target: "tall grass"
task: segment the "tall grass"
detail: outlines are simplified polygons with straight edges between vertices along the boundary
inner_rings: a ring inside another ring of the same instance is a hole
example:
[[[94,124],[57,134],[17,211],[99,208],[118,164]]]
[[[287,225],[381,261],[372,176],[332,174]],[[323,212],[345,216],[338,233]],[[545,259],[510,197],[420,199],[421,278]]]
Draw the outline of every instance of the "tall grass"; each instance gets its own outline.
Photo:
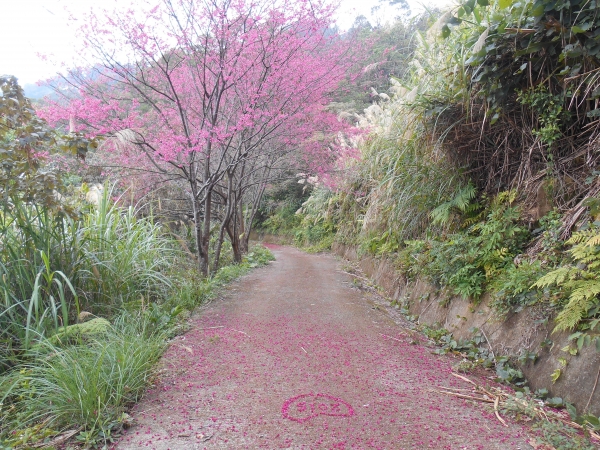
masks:
[[[10,431],[18,433],[41,422],[50,430],[62,430],[69,427],[77,426],[86,431],[82,436],[101,440],[110,438],[110,433],[121,425],[126,406],[137,400],[146,386],[153,366],[162,352],[166,341],[164,332],[153,333],[151,324],[144,316],[124,314],[104,333],[88,340],[85,345],[77,345],[61,348],[46,341],[38,348],[44,355],[31,363],[22,365],[20,371],[14,372],[0,383],[0,404],[12,404],[11,408],[0,409],[0,435],[11,436]]]
[[[455,197],[468,181],[456,159],[450,157],[443,144],[449,132],[464,119],[470,105],[470,80],[467,63],[473,44],[460,28],[445,40],[439,38],[440,31],[451,16],[444,14],[428,33],[419,33],[415,38],[418,43],[414,51],[412,60],[403,79],[391,79],[390,92],[393,98],[384,100],[367,108],[361,117],[360,124],[367,133],[359,143],[360,159],[341,177],[336,198],[338,206],[334,221],[337,232],[336,239],[344,242],[358,244],[370,251],[396,251],[407,240],[415,239],[426,233],[443,233],[442,227],[431,223],[431,210]],[[330,200],[316,189],[307,203],[312,205],[312,209],[320,211],[312,222],[326,221],[331,209]],[[454,115],[456,123],[438,123],[437,119],[446,108],[458,108],[462,113]]]
[[[394,95],[391,101],[381,104],[379,114],[365,114],[365,124],[373,131],[360,147],[362,155],[359,176],[367,182],[368,206],[362,233],[373,229],[379,233],[386,231],[400,242],[418,237],[431,227],[430,212],[441,203],[453,198],[464,185],[466,181],[455,161],[449,160],[447,150],[443,148],[445,138],[448,132],[464,118],[464,114],[456,115],[456,123],[438,123],[436,119],[444,108],[457,107],[467,110],[470,104],[468,72],[466,62],[471,54],[470,45],[458,31],[445,40],[439,38],[439,31],[449,18],[444,14],[428,33],[417,33],[416,39],[418,43],[408,72],[403,80],[392,80],[391,90]]]
[[[151,218],[137,218],[134,208],[121,208],[111,203],[108,188],[97,208],[83,214],[82,218],[76,219],[63,215],[56,215],[37,205],[15,202],[0,213],[0,373],[13,365],[23,350],[28,350],[34,341],[38,341],[75,321],[82,310],[96,314],[111,315],[126,303],[141,299],[145,301],[166,299],[172,285],[167,273],[175,263],[179,254],[173,242]]]
[[[222,286],[254,267],[264,264],[274,257],[266,248],[258,247],[245,257],[242,264],[221,268],[212,278],[200,279],[191,261],[185,259],[167,233],[151,217],[139,218],[134,208],[122,208],[111,203],[108,190],[97,208],[88,210],[78,219],[52,215],[32,205],[23,204],[11,205],[11,215],[5,212],[0,245],[1,291],[3,298],[0,311],[0,335],[2,347],[0,374],[0,447],[26,447],[67,430],[75,430],[76,438],[87,447],[110,443],[127,421],[126,408],[138,399],[153,373],[153,367],[169,339],[182,325],[180,313],[214,297]],[[85,323],[85,312],[104,316]]]
[[[394,126],[374,136],[363,146],[360,176],[366,181],[368,196],[368,205],[366,209],[362,232],[367,234],[371,231],[384,232],[395,235],[400,241],[413,238],[423,233],[430,223],[429,212],[445,200],[450,199],[463,182],[460,172],[436,152],[436,144],[419,126],[418,119],[402,106],[398,105],[398,110],[394,112]]]
[[[78,246],[79,228],[77,222],[66,216],[55,216],[47,210],[37,205],[16,201],[0,213],[0,372],[9,365],[9,359],[20,351],[28,347],[33,336],[42,336],[50,330],[56,330],[60,326],[69,325],[69,319],[79,307],[77,293],[71,281],[72,276],[80,264],[80,257],[75,250]]]
[[[413,104],[407,104],[404,97],[397,97],[366,112],[363,123],[371,132],[359,145],[361,157],[342,184],[340,197],[341,203],[336,219],[339,223],[338,238],[344,241],[358,243],[376,239],[390,250],[394,250],[406,240],[415,239],[428,230],[435,232],[439,227],[432,227],[430,212],[440,204],[454,197],[458,191],[464,187],[466,181],[459,167],[449,161],[440,149],[440,143],[427,127],[423,112],[418,110]],[[321,212],[332,208],[328,205],[322,205]]]
[[[61,339],[38,339],[27,353],[29,358],[21,362],[18,367],[0,377],[0,446],[26,446],[66,430],[77,429],[77,439],[88,445],[108,444],[127,421],[126,408],[139,398],[153,373],[153,367],[179,322],[178,317],[183,308],[192,309],[203,302],[214,298],[222,287],[252,268],[265,264],[274,258],[268,249],[258,246],[245,256],[242,264],[223,267],[211,278],[199,279],[196,272],[179,271],[176,276],[170,299],[162,303],[139,304],[135,301],[124,304],[119,313],[111,318],[112,325],[103,319],[94,319],[103,322],[91,333],[63,333]],[[93,321],[78,326],[91,325]]]
[[[85,244],[82,251],[86,264],[80,273],[80,289],[83,302],[88,308],[108,312],[112,309],[121,307],[124,303],[138,299],[143,295],[147,300],[167,298],[172,283],[167,274],[180,255],[174,241],[164,233],[162,226],[154,222],[152,217],[139,218],[134,207],[122,208],[115,205],[110,201],[109,194],[106,190],[97,208],[84,217],[82,228]]]

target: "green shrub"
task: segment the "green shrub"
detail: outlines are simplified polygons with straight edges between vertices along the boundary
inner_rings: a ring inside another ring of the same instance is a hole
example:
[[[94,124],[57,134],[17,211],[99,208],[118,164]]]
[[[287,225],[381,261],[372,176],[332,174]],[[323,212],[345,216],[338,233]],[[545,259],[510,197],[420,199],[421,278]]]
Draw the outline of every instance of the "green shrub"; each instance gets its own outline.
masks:
[[[292,236],[295,230],[300,224],[302,216],[295,214],[309,197],[313,186],[306,183],[306,175],[288,172],[282,181],[280,181],[266,191],[255,219],[254,229],[260,232],[265,232],[278,235]]]
[[[337,224],[339,212],[339,196],[335,195],[330,191],[324,188],[314,189],[312,194],[309,198],[302,206],[300,211],[301,217],[301,223],[296,229],[294,237],[294,241],[297,246],[306,248],[314,252],[330,249],[337,229]]]
[[[516,193],[512,192],[504,192],[489,201],[486,209],[480,214],[481,220],[460,231],[446,235],[443,239],[430,238],[423,241],[407,241],[407,247],[401,254],[401,265],[408,266],[410,273],[424,276],[430,281],[442,287],[447,287],[455,294],[476,299],[486,290],[488,284],[513,265],[513,260],[523,249],[529,235],[527,229],[520,225],[520,209],[513,205]],[[467,216],[467,220],[471,220],[471,216]]]
[[[536,281],[533,286],[542,289],[556,286],[563,291],[564,305],[556,318],[556,324],[555,331],[572,329],[585,323],[594,328],[598,322],[597,317],[600,313],[600,303],[599,299],[600,289],[600,235],[599,224],[595,223],[586,229],[577,232],[566,242],[573,247],[568,251],[572,259],[571,263],[562,266],[548,273]]]
[[[501,315],[514,311],[518,312],[525,307],[530,306],[542,301],[548,304],[552,310],[558,306],[553,302],[560,297],[559,289],[552,289],[548,288],[544,290],[533,288],[532,285],[543,276],[557,267],[563,260],[565,256],[563,250],[564,243],[559,238],[560,228],[562,224],[561,216],[556,211],[552,211],[539,220],[539,228],[533,231],[535,238],[533,246],[536,251],[533,257],[523,256],[520,261],[514,261],[492,279],[489,287],[492,293],[492,301],[491,306]]]
[[[299,207],[295,204],[285,204],[278,208],[261,223],[260,229],[273,234],[292,234],[294,229],[300,225],[301,221],[301,217],[295,213]]]
[[[396,258],[396,263],[401,271],[409,280],[413,280],[418,276],[422,274],[422,270],[421,270],[425,263],[429,261],[429,255],[428,251],[429,247],[428,242],[424,240],[406,240],[403,245],[398,251]]]
[[[212,277],[204,278],[199,278],[196,267],[189,267],[183,271],[180,267],[177,272],[173,274],[173,287],[167,304],[173,307],[179,306],[188,310],[192,310],[203,303],[216,297],[222,287],[234,280],[247,273],[251,268],[260,267],[275,259],[270,250],[260,244],[253,247],[249,253],[245,255],[241,264],[233,264],[221,267]]]
[[[245,255],[243,262],[251,268],[262,266],[267,264],[271,261],[275,260],[273,253],[267,248],[261,245],[255,245],[249,253]]]
[[[164,332],[158,332],[149,320],[142,315],[123,314],[102,336],[88,338],[85,345],[59,347],[46,340],[41,350],[45,356],[22,366],[20,371],[5,376],[0,384],[1,404],[11,405],[0,410],[0,436],[4,436],[8,444],[17,437],[10,432],[43,423],[45,428],[59,430],[76,425],[82,427],[84,440],[98,439],[108,444],[112,433],[119,430],[125,417],[125,408],[137,400],[150,380],[153,366],[162,352],[166,341]]]
[[[167,299],[171,286],[167,271],[181,256],[172,240],[152,218],[138,218],[133,208],[123,209],[110,202],[110,190],[106,189],[98,208],[83,213],[80,220],[54,213],[42,207],[16,201],[11,204],[11,209],[0,212],[0,373],[17,362],[19,353],[34,341],[50,335],[73,322],[82,310],[96,314],[113,315],[125,304],[143,297],[146,301]]]
[[[543,298],[543,293],[536,289],[531,288],[532,284],[544,274],[547,273],[539,260],[532,261],[526,260],[517,265],[513,264],[508,266],[505,270],[499,273],[492,281],[489,288],[492,292],[492,300],[491,305],[500,315],[504,315],[510,312],[516,312],[520,311],[525,307],[534,305]]]

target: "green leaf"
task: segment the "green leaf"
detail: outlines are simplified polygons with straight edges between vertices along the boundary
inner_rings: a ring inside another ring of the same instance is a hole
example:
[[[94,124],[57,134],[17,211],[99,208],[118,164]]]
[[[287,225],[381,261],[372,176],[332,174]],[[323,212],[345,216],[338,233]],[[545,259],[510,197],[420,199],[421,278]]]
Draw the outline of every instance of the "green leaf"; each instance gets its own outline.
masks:
[[[576,64],[571,68],[570,75],[570,76],[574,76],[578,75],[582,68],[582,65],[580,64]]]
[[[567,363],[566,359],[564,358],[558,358],[558,360],[559,364],[563,367],[566,367]]]
[[[591,118],[596,117],[600,117],[600,109],[595,109],[593,110],[588,112],[586,115]]]
[[[513,4],[514,0],[499,0],[499,7],[500,9],[504,9],[511,6]]]
[[[593,415],[590,414],[585,416],[585,420],[590,424],[596,429],[599,427],[600,427],[600,422],[599,418]]]
[[[536,43],[530,45],[526,48],[515,52],[515,56],[521,56],[526,55],[540,51],[542,48],[542,43]]]
[[[543,16],[544,12],[544,4],[542,3],[540,3],[532,9],[531,14],[534,17],[539,17]]]
[[[551,374],[551,379],[553,384],[554,383],[560,378],[561,374],[561,369],[557,369]]]
[[[562,398],[560,397],[554,397],[545,401],[549,406],[559,407],[564,405],[564,402]]]
[[[568,340],[571,341],[579,338],[584,333],[580,332],[576,332],[572,334],[568,337]]]
[[[477,0],[477,3],[481,6],[487,6],[489,5],[489,1],[487,0]]]
[[[545,398],[548,396],[549,392],[546,388],[543,388],[536,390],[535,395],[540,398]]]
[[[574,34],[585,33],[586,30],[583,29],[576,25],[571,28],[571,32]]]
[[[577,418],[577,414],[576,409],[573,404],[569,403],[566,403],[566,408],[572,420],[574,420]]]
[[[441,34],[442,38],[446,39],[447,38],[449,37],[451,33],[450,29],[447,24],[442,27]]]
[[[586,335],[583,335],[579,337],[577,341],[577,347],[580,352],[583,347],[585,336]]]
[[[561,57],[575,58],[582,56],[583,52],[583,51],[582,47],[578,44],[569,44],[564,47]]]

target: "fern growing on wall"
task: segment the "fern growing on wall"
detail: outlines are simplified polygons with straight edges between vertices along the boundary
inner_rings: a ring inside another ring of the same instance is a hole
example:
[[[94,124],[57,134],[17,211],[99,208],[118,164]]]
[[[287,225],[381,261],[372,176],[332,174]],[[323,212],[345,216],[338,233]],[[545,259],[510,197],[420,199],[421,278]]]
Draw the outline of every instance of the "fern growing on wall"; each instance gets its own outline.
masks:
[[[473,202],[477,194],[477,189],[470,181],[464,188],[460,189],[454,197],[450,200],[441,204],[431,211],[430,216],[434,225],[447,225],[451,222],[453,215],[460,215],[462,220],[466,221],[482,209],[479,203]]]
[[[408,250],[403,252],[401,259],[404,267],[417,266],[409,270],[413,273],[422,275],[434,284],[450,288],[452,293],[477,300],[485,292],[487,284],[510,267],[515,257],[523,251],[524,245],[529,238],[529,231],[521,223],[521,208],[515,204],[517,191],[505,191],[492,198],[484,196],[485,206],[466,200],[471,194],[465,191],[440,207],[435,217],[445,218],[444,210],[457,215],[455,222],[459,222],[462,229],[442,236],[432,234],[426,241],[426,246],[414,245],[419,241],[411,241],[406,244]],[[448,220],[444,225],[450,225],[452,221]]]
[[[571,264],[560,267],[540,278],[532,287],[544,288],[554,285],[563,289],[568,298],[567,302],[561,312],[557,315],[555,331],[561,331],[575,328],[591,315],[595,315],[600,304],[598,296],[600,292],[600,229],[594,226],[586,230],[577,231],[566,243],[574,246],[568,251],[573,260]]]

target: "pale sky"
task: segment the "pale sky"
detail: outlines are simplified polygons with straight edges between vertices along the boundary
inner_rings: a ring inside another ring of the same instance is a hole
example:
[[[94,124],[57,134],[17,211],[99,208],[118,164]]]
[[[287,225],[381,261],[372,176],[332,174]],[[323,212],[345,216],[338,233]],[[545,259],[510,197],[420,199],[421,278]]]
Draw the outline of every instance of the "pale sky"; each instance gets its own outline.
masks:
[[[21,85],[32,83],[52,76],[61,69],[59,65],[41,60],[38,54],[53,55],[51,59],[55,61],[67,61],[71,59],[76,44],[74,34],[68,23],[66,8],[76,16],[94,7],[105,7],[111,9],[118,0],[13,0],[2,5],[2,25],[0,29],[0,74],[8,74],[17,76]],[[341,28],[348,28],[357,16],[362,14],[373,20],[385,20],[385,13],[380,13],[378,18],[370,15],[371,7],[378,5],[378,0],[342,0],[338,23]],[[424,0],[424,3],[442,7],[452,2],[452,0]],[[409,0],[413,11],[422,10],[419,0]]]

